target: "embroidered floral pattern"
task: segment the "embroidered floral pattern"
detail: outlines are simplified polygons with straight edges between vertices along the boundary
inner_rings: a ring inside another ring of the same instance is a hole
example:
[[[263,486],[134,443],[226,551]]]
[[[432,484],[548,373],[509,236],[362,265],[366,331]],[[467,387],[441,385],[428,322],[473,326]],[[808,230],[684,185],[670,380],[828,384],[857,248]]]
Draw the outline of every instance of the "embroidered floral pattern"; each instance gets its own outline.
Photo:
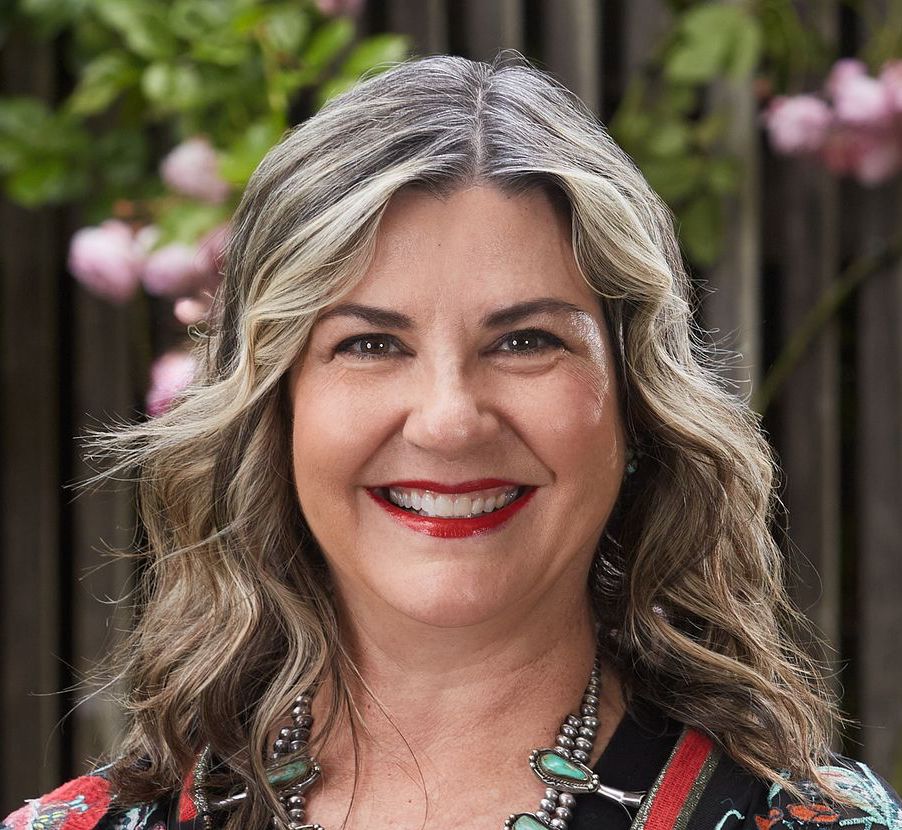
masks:
[[[812,800],[804,803],[788,800],[788,795],[780,784],[771,785],[768,795],[768,813],[754,816],[756,830],[809,830],[832,827],[859,830],[902,830],[902,807],[891,792],[865,764],[859,762],[850,767],[832,766],[822,768],[822,772],[835,788],[844,795],[852,806],[841,808],[821,803],[817,792],[812,786],[802,787]]]

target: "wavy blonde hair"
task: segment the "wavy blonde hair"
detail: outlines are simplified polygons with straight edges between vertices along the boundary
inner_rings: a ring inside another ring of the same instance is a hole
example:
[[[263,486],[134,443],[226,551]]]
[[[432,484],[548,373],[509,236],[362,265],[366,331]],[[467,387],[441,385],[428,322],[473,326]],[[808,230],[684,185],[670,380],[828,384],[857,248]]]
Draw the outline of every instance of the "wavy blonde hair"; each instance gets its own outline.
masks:
[[[632,443],[643,451],[640,467],[623,490],[600,546],[589,585],[604,637],[605,658],[622,676],[627,693],[708,734],[743,767],[766,780],[819,779],[816,766],[826,760],[836,716],[813,665],[788,634],[800,621],[783,591],[780,553],[768,529],[774,505],[774,462],[755,415],[723,386],[691,321],[689,290],[668,210],[580,100],[517,55],[503,54],[491,65],[443,55],[400,64],[331,101],[270,151],[251,179],[234,219],[223,282],[197,380],[168,414],[97,440],[101,449],[114,455],[114,470],[137,469],[139,514],[146,531],[145,605],[125,652],[130,728],[111,771],[121,802],[151,799],[178,789],[201,747],[208,743],[222,762],[220,784],[249,784],[251,795],[228,820],[228,828],[265,827],[278,803],[264,776],[268,733],[289,709],[294,696],[329,673],[337,690],[324,731],[349,702],[346,689],[353,666],[343,649],[326,567],[299,508],[293,485],[285,376],[304,346],[317,315],[360,280],[370,259],[380,218],[391,197],[403,187],[421,186],[440,194],[481,182],[512,193],[538,186],[553,194],[571,217],[573,250],[584,277],[598,295],[615,343],[624,419]]]

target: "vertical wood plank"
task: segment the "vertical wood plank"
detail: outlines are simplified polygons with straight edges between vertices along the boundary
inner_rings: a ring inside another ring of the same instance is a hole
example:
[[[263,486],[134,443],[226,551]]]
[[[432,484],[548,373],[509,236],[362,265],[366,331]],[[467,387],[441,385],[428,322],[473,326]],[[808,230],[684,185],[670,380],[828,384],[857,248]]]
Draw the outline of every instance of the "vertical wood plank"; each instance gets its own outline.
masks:
[[[132,621],[127,603],[117,607],[114,601],[128,594],[133,569],[128,561],[112,558],[108,550],[129,550],[134,522],[133,493],[130,487],[109,485],[100,490],[79,491],[72,505],[73,561],[72,605],[73,613],[73,662],[78,677],[92,677],[97,661],[113,647]],[[76,371],[73,395],[73,432],[76,437],[116,419],[126,419],[133,415],[135,378],[130,346],[131,326],[127,308],[114,307],[78,289],[73,304]],[[72,716],[73,756],[78,771],[84,771],[91,760],[108,753],[124,722],[120,711],[108,698],[116,689],[108,689],[78,705]],[[76,481],[85,480],[93,471],[84,463],[81,445],[73,445],[73,468]],[[89,684],[79,691],[78,698],[97,686]]]
[[[411,35],[414,53],[421,55],[433,54],[446,52],[448,47],[448,36],[446,20],[446,0],[388,0],[388,18],[390,31]]]
[[[857,360],[858,384],[857,443],[858,448],[857,499],[860,630],[859,681],[864,759],[889,776],[902,762],[902,709],[899,705],[899,690],[902,686],[902,605],[899,598],[902,581],[902,533],[899,526],[902,513],[902,431],[899,418],[902,411],[902,264],[897,262],[865,281],[859,292],[857,312]],[[865,196],[857,220],[864,252],[875,252],[902,227],[902,187],[897,182]]]
[[[0,484],[2,544],[2,640],[2,745],[0,749],[2,809],[15,807],[57,783],[63,771],[61,741],[56,726],[62,707],[57,692],[61,686],[60,593],[61,540],[60,535],[60,348],[58,213],[48,210],[28,211],[0,201],[0,261],[2,265],[2,301],[0,307],[2,342],[2,407]],[[31,94],[50,100],[54,92],[54,55],[50,48],[13,37],[7,41],[0,61],[4,90],[10,94]]]
[[[781,390],[778,405],[781,429],[780,453],[785,475],[784,501],[789,514],[790,566],[794,573],[791,588],[796,604],[807,613],[835,651],[840,645],[840,484],[839,350],[837,324],[827,326]],[[774,159],[767,185],[770,193],[766,239],[771,241],[776,266],[772,271],[780,316],[781,338],[785,343],[836,276],[839,261],[838,240],[838,197],[836,181],[814,163],[782,158]],[[836,41],[837,10],[834,3],[810,2],[799,6],[807,24],[829,43]],[[810,78],[808,86],[815,89],[820,79]],[[831,662],[836,662],[838,652],[834,651]]]
[[[542,0],[542,11],[545,35],[542,47],[542,58],[548,70],[552,72],[573,92],[577,95],[596,113],[601,110],[601,77],[602,21],[600,5],[594,0]]]
[[[466,9],[466,35],[468,43],[468,55],[475,60],[490,61],[499,49],[509,48],[523,51],[524,43],[523,4],[522,0],[498,0],[492,3],[487,3],[480,0],[470,0]]]
[[[748,396],[761,371],[761,292],[760,219],[760,158],[756,100],[750,83],[724,80],[714,85],[710,95],[711,106],[727,115],[728,125],[722,144],[726,151],[740,160],[742,165],[736,193],[723,201],[726,217],[723,240],[723,256],[706,274],[708,285],[715,292],[704,299],[702,312],[706,328],[717,330],[717,336],[723,345],[741,355],[739,363],[726,371],[727,377],[737,385],[739,393]]]
[[[624,77],[627,82],[641,71],[646,62],[650,59],[659,43],[672,24],[672,12],[663,0],[631,0],[623,5],[624,22],[624,42],[623,55]]]

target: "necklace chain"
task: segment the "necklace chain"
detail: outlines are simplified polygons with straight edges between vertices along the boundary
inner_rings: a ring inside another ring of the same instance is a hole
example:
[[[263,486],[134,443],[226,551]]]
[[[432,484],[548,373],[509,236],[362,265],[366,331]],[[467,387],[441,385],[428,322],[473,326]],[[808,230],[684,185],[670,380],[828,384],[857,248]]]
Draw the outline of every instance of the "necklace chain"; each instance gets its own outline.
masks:
[[[596,793],[629,807],[639,807],[644,794],[621,791],[601,784],[589,766],[598,730],[598,707],[600,692],[600,660],[596,658],[582,698],[579,714],[568,714],[562,723],[553,747],[533,750],[529,758],[530,768],[547,787],[535,813],[511,814],[503,825],[510,830],[567,830],[572,817],[578,793]],[[320,776],[320,767],[316,760],[304,752],[308,747],[313,722],[311,694],[303,693],[294,700],[291,712],[291,725],[281,728],[272,746],[271,760],[276,762],[270,774],[270,782],[279,790],[279,799],[289,819],[287,826],[273,815],[274,830],[325,830],[320,825],[306,823],[306,791]],[[208,803],[203,787],[209,768],[211,754],[209,745],[201,754],[195,772],[195,800],[209,830],[213,830],[210,813],[234,807],[246,797],[246,789],[221,800]]]

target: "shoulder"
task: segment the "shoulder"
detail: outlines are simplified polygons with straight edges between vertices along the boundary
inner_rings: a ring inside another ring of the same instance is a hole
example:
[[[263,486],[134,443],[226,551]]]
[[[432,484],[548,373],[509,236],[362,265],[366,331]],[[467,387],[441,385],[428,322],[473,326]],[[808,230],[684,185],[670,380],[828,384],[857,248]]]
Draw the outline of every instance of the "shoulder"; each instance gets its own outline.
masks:
[[[69,781],[51,792],[36,799],[31,799],[0,822],[0,830],[166,830],[170,826],[168,821],[169,805],[157,802],[125,808],[115,805],[108,780],[102,769]],[[184,826],[177,823],[176,827]]]
[[[834,804],[810,784],[801,786],[807,798],[803,801],[789,793],[779,784],[770,785],[766,793],[766,799],[758,804],[753,816],[747,818],[746,827],[762,830],[792,830],[856,828],[863,830],[902,830],[902,803],[897,793],[878,775],[865,764],[838,757],[832,765],[821,768],[822,774],[844,798],[846,804],[840,805]]]

